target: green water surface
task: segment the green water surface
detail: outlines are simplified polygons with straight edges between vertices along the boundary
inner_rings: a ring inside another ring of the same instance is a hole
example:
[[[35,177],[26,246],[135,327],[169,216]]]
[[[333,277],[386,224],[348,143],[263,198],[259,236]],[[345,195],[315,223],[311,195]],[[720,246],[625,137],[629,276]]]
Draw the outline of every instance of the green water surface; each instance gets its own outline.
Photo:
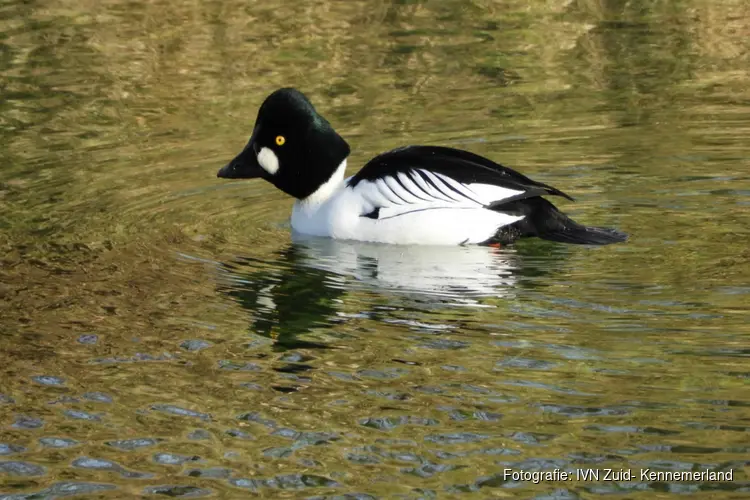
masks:
[[[526,498],[558,500],[598,498],[747,498],[750,493],[750,229],[750,8],[745,0],[647,0],[497,1],[477,0],[239,1],[5,0],[0,3],[0,498],[127,498],[150,496],[240,498]],[[620,228],[631,236],[626,244],[592,248],[529,240],[507,248],[404,248],[326,241],[292,240],[288,224],[292,201],[263,181],[225,182],[214,173],[245,145],[262,98],[281,85],[301,88],[352,146],[351,173],[380,151],[407,144],[444,144],[482,154],[573,195],[578,201],[554,200],[561,209],[582,223]],[[640,478],[641,471],[732,471],[732,481],[657,481]],[[568,481],[516,482],[502,474],[506,470],[570,472]],[[583,479],[576,471],[632,470],[631,480]]]

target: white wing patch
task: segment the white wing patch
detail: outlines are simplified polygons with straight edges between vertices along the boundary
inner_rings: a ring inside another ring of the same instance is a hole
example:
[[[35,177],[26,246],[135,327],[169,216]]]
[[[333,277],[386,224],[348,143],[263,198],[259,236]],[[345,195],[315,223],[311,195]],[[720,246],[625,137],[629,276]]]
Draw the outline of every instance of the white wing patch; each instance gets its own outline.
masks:
[[[379,178],[373,181],[360,181],[354,189],[362,198],[364,215],[378,209],[378,220],[395,217],[412,212],[434,209],[465,209],[469,208],[480,209],[492,203],[524,192],[487,184],[464,184],[442,174],[422,169],[414,169],[407,172],[399,172],[395,175]]]
[[[494,202],[498,202],[504,199],[513,197],[523,193],[524,191],[510,189],[490,184],[469,184],[468,187],[477,194],[478,198],[486,205]]]

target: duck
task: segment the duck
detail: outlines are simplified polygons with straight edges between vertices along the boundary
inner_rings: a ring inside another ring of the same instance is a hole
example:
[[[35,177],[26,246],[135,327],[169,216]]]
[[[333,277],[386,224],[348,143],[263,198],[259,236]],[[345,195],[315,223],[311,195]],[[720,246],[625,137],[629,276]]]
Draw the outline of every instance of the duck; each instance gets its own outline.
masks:
[[[615,229],[585,226],[573,221],[554,206],[546,197],[555,196],[574,201],[572,197],[552,186],[535,181],[512,169],[479,155],[464,150],[435,145],[410,145],[382,153],[369,160],[355,175],[345,178],[350,145],[317,110],[306,96],[294,87],[279,88],[266,97],[259,109],[249,141],[238,155],[218,171],[217,177],[224,179],[262,179],[296,199],[291,212],[291,229],[302,235],[396,245],[510,245],[520,238],[533,237],[563,243],[593,245],[604,245],[626,241],[628,235]]]

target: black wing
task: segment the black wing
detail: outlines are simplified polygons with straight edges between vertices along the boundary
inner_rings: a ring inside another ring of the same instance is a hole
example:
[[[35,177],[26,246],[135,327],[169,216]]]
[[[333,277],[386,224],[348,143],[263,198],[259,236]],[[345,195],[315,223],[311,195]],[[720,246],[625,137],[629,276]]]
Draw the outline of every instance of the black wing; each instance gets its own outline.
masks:
[[[464,185],[477,184],[492,185],[521,192],[519,194],[501,199],[489,204],[488,208],[518,200],[543,195],[554,195],[561,196],[573,201],[572,197],[553,187],[533,180],[511,169],[478,155],[458,149],[436,146],[406,146],[382,154],[372,159],[355,175],[349,179],[348,185],[353,188],[362,181],[374,181],[388,177],[397,178],[399,173],[411,174],[414,170],[423,170],[443,175]]]

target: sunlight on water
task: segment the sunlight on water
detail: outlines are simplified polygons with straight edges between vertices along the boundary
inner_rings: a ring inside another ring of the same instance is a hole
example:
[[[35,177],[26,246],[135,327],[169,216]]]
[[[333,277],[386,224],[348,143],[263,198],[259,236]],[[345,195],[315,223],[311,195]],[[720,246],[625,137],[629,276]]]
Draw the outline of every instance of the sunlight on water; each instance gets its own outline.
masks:
[[[740,0],[518,2],[444,1],[264,2],[7,2],[0,4],[0,345],[0,499],[149,497],[392,498],[514,497],[553,500],[610,496],[644,499],[682,494],[704,498],[745,498],[750,490],[749,318],[750,122],[748,7]],[[258,107],[268,92],[288,84],[302,89],[352,146],[351,174],[377,153],[406,144],[445,144],[479,153],[574,195],[576,203],[556,200],[563,211],[582,223],[619,228],[630,235],[629,243],[596,249],[529,240],[502,249],[399,247],[301,237],[289,231],[290,199],[262,181],[222,182],[214,173],[247,141]],[[641,476],[645,471],[699,474],[687,479]],[[506,471],[557,474],[539,482]]]

